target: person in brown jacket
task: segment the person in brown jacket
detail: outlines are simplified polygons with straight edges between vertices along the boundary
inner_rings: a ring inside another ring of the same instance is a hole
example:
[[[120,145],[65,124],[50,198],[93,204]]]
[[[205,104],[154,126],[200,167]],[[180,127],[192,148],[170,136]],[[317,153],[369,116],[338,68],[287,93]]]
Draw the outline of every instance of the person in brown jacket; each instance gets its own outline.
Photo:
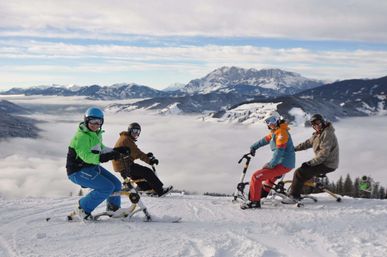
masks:
[[[115,148],[126,147],[130,148],[130,157],[112,161],[114,171],[119,172],[124,179],[128,177],[134,180],[141,179],[145,179],[149,187],[147,188],[140,188],[144,190],[153,189],[159,197],[164,195],[171,191],[173,187],[171,186],[163,189],[163,184],[157,176],[154,171],[147,167],[134,163],[134,160],[139,159],[146,163],[150,165],[157,165],[160,163],[151,152],[146,154],[140,150],[136,144],[136,142],[141,132],[141,127],[138,123],[134,122],[129,125],[128,131],[124,131],[120,133],[120,136],[115,145]]]
[[[310,148],[313,148],[315,154],[314,158],[304,163],[294,172],[292,184],[291,186],[290,197],[298,201],[301,197],[301,193],[304,183],[312,178],[321,174],[325,174],[332,172],[338,168],[339,160],[339,148],[338,143],[332,123],[328,122],[319,114],[314,114],[310,120],[312,126],[315,131],[311,138],[302,143],[298,144],[295,148],[295,151],[299,151],[306,150]]]

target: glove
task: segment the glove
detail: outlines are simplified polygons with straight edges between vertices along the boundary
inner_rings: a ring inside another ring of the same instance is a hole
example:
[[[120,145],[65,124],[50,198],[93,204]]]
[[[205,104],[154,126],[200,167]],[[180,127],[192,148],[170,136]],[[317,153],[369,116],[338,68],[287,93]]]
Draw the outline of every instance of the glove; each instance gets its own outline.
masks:
[[[301,168],[307,168],[311,167],[311,166],[310,162],[304,162],[303,164],[302,162]]]
[[[108,162],[106,161],[112,160],[116,160],[120,158],[120,153],[118,151],[114,151],[113,149],[113,151],[106,153],[100,154],[99,159],[101,163]]]
[[[156,159],[153,155],[150,159],[150,165],[155,165],[153,164],[158,165],[159,163],[158,159]]]
[[[255,156],[256,150],[252,148],[250,150],[250,154],[251,156]]]
[[[113,148],[113,150],[118,152],[124,155],[130,155],[131,151],[129,147],[121,146],[123,147],[119,147]]]
[[[130,170],[124,170],[120,172],[121,177],[124,179],[128,178],[129,176],[130,178]]]

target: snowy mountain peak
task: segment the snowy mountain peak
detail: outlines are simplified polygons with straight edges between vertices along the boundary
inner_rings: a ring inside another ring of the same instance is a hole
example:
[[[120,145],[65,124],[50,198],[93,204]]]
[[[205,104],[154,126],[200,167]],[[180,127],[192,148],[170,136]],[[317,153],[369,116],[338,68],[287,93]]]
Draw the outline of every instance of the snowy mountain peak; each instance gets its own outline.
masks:
[[[185,85],[186,84],[180,83],[174,83],[170,85],[162,90],[163,91],[167,92],[174,91],[182,89]]]
[[[208,74],[203,78],[190,81],[182,90],[187,93],[197,93],[204,94],[216,91],[222,92],[239,91],[241,86],[247,86],[266,89],[271,89],[276,91],[280,94],[293,94],[301,91],[319,86],[323,84],[323,82],[303,77],[299,74],[278,69],[267,69],[257,70],[252,68],[250,69],[246,69],[233,66],[231,67],[224,66],[217,69]]]

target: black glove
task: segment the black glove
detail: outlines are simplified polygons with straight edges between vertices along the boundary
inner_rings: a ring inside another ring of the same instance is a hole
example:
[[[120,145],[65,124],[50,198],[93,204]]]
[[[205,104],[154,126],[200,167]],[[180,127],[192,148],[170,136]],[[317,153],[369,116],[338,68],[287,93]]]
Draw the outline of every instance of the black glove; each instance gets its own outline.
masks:
[[[250,154],[251,156],[255,156],[256,150],[252,148],[250,150]]]
[[[150,159],[150,165],[155,165],[153,164],[158,165],[159,163],[158,159],[156,159],[153,155]]]
[[[311,166],[310,162],[304,162],[303,164],[302,162],[301,168],[307,168],[311,167]]]
[[[129,176],[130,178],[130,170],[124,170],[120,172],[121,177],[124,179],[128,178]]]
[[[113,151],[101,154],[100,153],[99,159],[101,163],[103,163],[113,159],[116,160],[120,158],[120,153],[118,151],[114,151],[113,149]]]
[[[119,147],[113,148],[113,150],[118,152],[124,155],[130,155],[131,151],[129,147],[121,146],[123,147]]]

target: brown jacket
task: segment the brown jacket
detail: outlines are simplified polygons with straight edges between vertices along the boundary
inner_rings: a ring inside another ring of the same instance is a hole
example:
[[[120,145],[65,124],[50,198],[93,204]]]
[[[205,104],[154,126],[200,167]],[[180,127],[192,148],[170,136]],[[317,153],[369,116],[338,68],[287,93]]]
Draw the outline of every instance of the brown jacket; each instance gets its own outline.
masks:
[[[147,155],[138,148],[136,144],[134,139],[132,139],[127,131],[120,132],[120,136],[116,143],[114,147],[129,147],[131,152],[130,154],[130,158],[125,159],[125,163],[121,160],[113,160],[112,162],[114,171],[119,172],[124,171],[125,167],[129,167],[133,162],[134,160],[139,159],[149,164],[151,162],[150,161]]]
[[[305,150],[309,148],[313,148],[315,155],[313,159],[309,161],[312,166],[315,166],[321,164],[333,169],[337,169],[339,162],[339,148],[337,139],[334,132],[335,131],[331,123],[328,123],[327,125],[321,133],[316,133],[318,132],[313,133],[312,137],[305,141],[306,142],[301,143],[295,147],[295,151]]]

